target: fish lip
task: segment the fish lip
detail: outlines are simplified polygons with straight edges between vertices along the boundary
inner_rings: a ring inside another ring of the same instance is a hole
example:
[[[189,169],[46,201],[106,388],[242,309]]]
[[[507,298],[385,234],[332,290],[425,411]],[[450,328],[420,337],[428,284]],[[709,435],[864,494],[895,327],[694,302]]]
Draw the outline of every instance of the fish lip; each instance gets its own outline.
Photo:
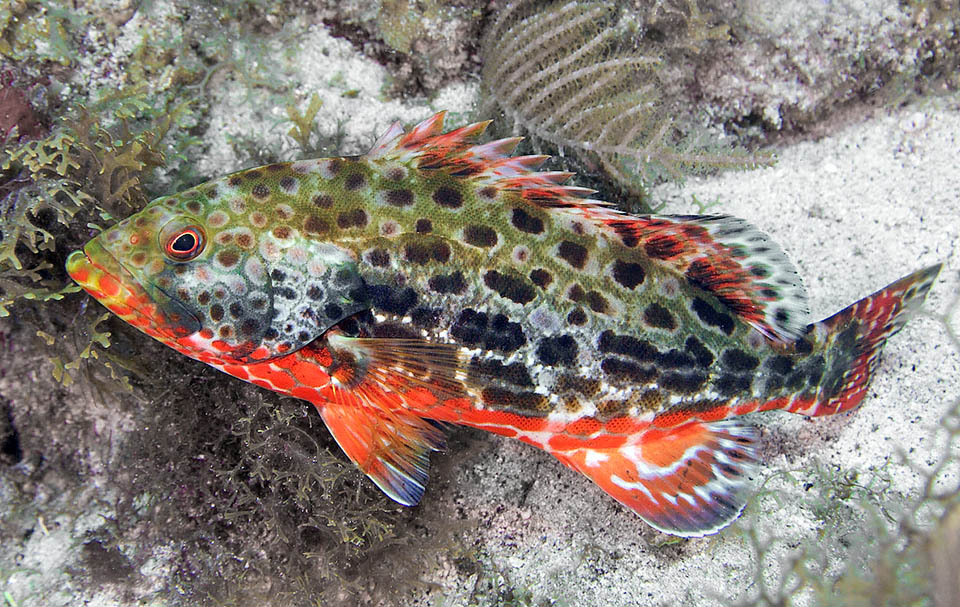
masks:
[[[145,301],[152,303],[154,309],[147,311],[142,304],[127,306],[137,316],[150,323],[158,323],[155,329],[158,334],[169,334],[173,337],[182,337],[199,331],[201,327],[199,318],[176,301],[166,291],[154,284],[150,285],[164,295],[168,302],[157,301],[135,277],[133,273],[112,253],[99,242],[99,238],[93,238],[80,250],[74,251],[67,259],[68,274],[85,289],[88,285],[78,280],[70,270],[71,266],[75,264],[79,253],[83,255],[85,265],[111,277],[140,302]],[[169,307],[175,307],[182,320],[173,323],[169,317]],[[184,330],[188,326],[193,328]],[[135,324],[138,328],[145,329]]]

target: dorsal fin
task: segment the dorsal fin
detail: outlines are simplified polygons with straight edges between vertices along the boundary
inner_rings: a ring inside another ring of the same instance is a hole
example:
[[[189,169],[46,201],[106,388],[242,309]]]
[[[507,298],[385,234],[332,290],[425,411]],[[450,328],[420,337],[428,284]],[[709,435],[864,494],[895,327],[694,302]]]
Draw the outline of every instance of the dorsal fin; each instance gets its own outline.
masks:
[[[573,173],[556,171],[540,172],[536,171],[548,157],[540,155],[509,156],[521,138],[510,138],[474,145],[490,122],[480,122],[443,134],[443,111],[404,132],[399,123],[393,125],[377,142],[368,154],[370,159],[387,159],[415,162],[420,169],[446,170],[452,175],[473,181],[480,187],[492,187],[513,193],[528,204],[560,213],[573,214],[611,229],[629,246],[642,248],[649,260],[712,294],[733,313],[770,339],[784,341],[800,337],[807,323],[808,312],[805,293],[796,270],[781,249],[766,236],[743,220],[727,216],[634,216],[621,212],[607,202],[589,198],[595,191],[587,188],[564,185]]]
[[[764,234],[744,220],[729,216],[651,216],[633,217],[625,215],[606,223],[616,231],[628,246],[641,249],[651,261],[669,269],[686,280],[712,294],[733,313],[769,338],[782,341],[796,338],[803,334],[809,315],[805,291],[798,273],[783,251]]]

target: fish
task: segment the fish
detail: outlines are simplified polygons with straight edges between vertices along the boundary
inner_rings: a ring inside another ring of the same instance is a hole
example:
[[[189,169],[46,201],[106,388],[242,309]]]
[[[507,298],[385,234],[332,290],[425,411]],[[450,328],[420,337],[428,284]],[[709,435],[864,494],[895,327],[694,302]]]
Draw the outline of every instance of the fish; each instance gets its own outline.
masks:
[[[489,120],[445,131],[443,111],[408,129],[395,122],[365,155],[281,162],[241,171],[153,201],[68,255],[66,271],[78,285],[121,319],[188,357],[266,389],[312,402],[344,454],[390,498],[408,507],[422,500],[432,452],[443,450],[447,424],[469,426],[529,443],[583,474],[654,528],[684,538],[716,533],[741,514],[760,466],[759,431],[750,414],[778,409],[814,418],[852,411],[862,403],[885,341],[921,306],[941,267],[935,265],[906,276],[820,322],[811,322],[803,282],[781,247],[745,220],[725,215],[633,215],[592,197],[596,191],[569,184],[572,172],[541,171],[546,155],[512,155],[521,137],[480,142]]]

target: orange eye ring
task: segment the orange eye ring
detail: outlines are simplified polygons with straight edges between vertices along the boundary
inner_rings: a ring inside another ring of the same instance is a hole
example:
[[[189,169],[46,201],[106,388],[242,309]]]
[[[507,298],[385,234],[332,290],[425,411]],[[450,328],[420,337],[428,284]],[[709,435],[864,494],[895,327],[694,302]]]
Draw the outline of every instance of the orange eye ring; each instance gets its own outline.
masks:
[[[203,230],[199,226],[191,225],[180,230],[170,236],[167,240],[164,246],[164,250],[167,256],[175,261],[188,261],[194,259],[202,252],[205,245],[205,238]]]

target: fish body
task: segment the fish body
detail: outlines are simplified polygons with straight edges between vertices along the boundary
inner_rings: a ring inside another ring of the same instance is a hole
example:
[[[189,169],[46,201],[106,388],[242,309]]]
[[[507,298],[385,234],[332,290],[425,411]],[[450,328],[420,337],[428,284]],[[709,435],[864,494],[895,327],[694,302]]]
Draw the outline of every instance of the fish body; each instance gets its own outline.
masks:
[[[742,511],[757,458],[757,431],[742,415],[778,408],[813,417],[847,411],[860,404],[884,342],[924,299],[940,266],[916,272],[821,322],[808,323],[804,291],[796,271],[778,246],[743,220],[724,216],[631,216],[589,197],[594,191],[565,184],[570,173],[536,171],[545,156],[510,156],[519,138],[476,144],[487,122],[443,133],[442,112],[405,132],[397,123],[364,156],[283,162],[239,172],[151,202],[145,209],[99,235],[67,260],[71,277],[122,319],[186,355],[254,384],[314,403],[342,450],[390,497],[406,505],[418,503],[426,483],[429,453],[444,444],[436,421],[468,425],[537,445],[588,477],[659,530],[687,537],[716,532]]]

